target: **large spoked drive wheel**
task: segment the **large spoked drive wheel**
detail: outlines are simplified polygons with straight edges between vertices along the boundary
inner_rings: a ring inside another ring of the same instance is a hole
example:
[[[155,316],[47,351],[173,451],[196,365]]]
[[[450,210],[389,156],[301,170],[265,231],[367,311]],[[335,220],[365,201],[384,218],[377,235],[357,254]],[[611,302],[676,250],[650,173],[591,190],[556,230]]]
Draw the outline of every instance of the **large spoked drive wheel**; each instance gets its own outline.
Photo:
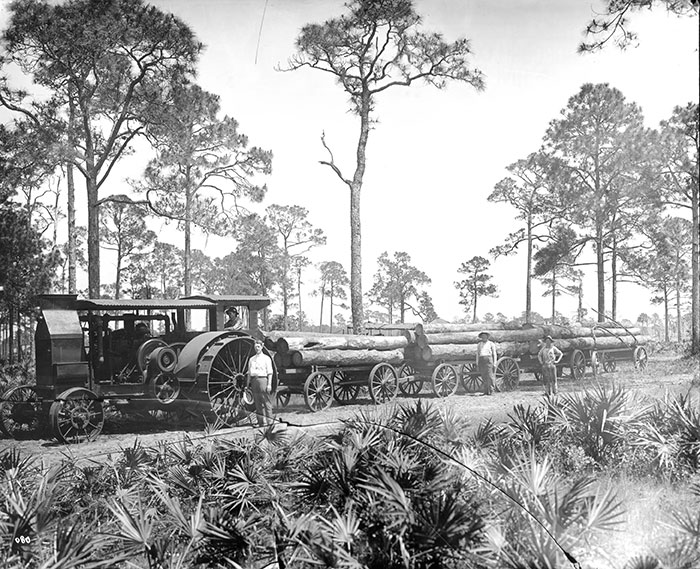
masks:
[[[473,362],[469,362],[461,365],[460,374],[462,384],[466,392],[473,393],[483,391],[483,380],[480,374],[479,375],[477,364]]]
[[[0,396],[0,429],[6,436],[18,439],[32,438],[40,434],[43,430],[44,409],[43,404],[39,399],[35,390],[31,385],[13,387]]]
[[[586,365],[586,359],[584,354],[581,350],[575,349],[572,353],[570,359],[570,368],[572,377],[575,381],[579,381],[583,379],[585,375]]]
[[[498,361],[495,367],[495,386],[498,391],[510,391],[516,389],[519,383],[520,369],[515,359],[508,357],[501,357]]]
[[[172,404],[178,397],[180,393],[180,383],[178,378],[171,373],[163,372],[158,372],[150,381],[151,392],[158,404],[165,406]]]
[[[646,371],[648,364],[648,355],[646,350],[643,346],[639,346],[635,348],[633,356],[635,369],[642,371]]]
[[[434,393],[439,397],[443,398],[450,396],[455,393],[458,385],[458,378],[457,373],[452,365],[446,363],[442,363],[435,368],[432,375],[432,384]]]
[[[385,363],[379,363],[372,368],[368,379],[370,398],[377,404],[385,403],[394,399],[398,392],[398,375],[395,368],[391,364]]]
[[[400,392],[404,395],[415,396],[422,390],[424,381],[411,364],[407,363],[403,363],[398,370],[398,387]]]
[[[246,388],[249,360],[255,354],[254,339],[246,336],[224,337],[214,343],[201,358],[197,367],[197,379],[205,377],[208,397],[213,411],[221,423],[227,426],[233,426],[246,417],[247,412],[243,398]],[[273,362],[273,392],[276,386],[276,373]],[[263,348],[263,353],[269,356],[268,352]]]
[[[55,438],[59,441],[67,444],[84,442],[94,440],[100,433],[104,424],[104,414],[102,404],[95,393],[85,388],[75,387],[62,392],[52,404],[49,413],[52,432]]]
[[[342,404],[351,403],[356,400],[360,390],[360,386],[358,384],[348,383],[351,379],[343,370],[334,370],[331,375],[331,379],[333,386],[333,396],[336,401]]]
[[[333,385],[327,374],[320,372],[312,372],[307,378],[304,385],[304,399],[307,406],[311,411],[319,411],[328,408],[332,404],[333,398]]]

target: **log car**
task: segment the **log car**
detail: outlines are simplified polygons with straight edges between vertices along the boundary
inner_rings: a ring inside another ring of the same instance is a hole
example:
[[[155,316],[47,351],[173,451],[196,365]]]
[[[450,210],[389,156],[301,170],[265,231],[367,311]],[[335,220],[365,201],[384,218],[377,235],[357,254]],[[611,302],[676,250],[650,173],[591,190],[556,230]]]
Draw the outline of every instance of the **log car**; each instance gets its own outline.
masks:
[[[65,443],[92,440],[101,432],[104,422],[104,406],[109,403],[126,410],[181,410],[212,416],[225,425],[232,425],[245,415],[242,402],[249,358],[254,354],[254,337],[259,334],[257,318],[259,310],[269,305],[269,298],[248,296],[197,296],[171,300],[152,299],[135,300],[78,299],[76,295],[44,295],[39,299],[41,311],[35,334],[36,368],[36,384],[12,388],[0,397],[0,428],[7,436],[24,437],[37,434],[49,425],[54,437]],[[247,315],[247,329],[238,331],[224,329],[224,309],[229,306],[240,306]],[[190,330],[185,324],[198,314],[205,330]],[[156,326],[160,333],[153,337],[148,334]]]
[[[342,404],[354,402],[358,397],[362,388],[366,388],[372,401],[377,405],[394,399],[398,391],[398,372],[392,364],[386,361],[374,364],[338,365],[315,365],[307,367],[279,367],[279,386],[277,392],[277,403],[282,407],[288,406],[292,394],[302,394],[308,410],[319,411],[330,407],[334,400]]]
[[[455,361],[438,360],[433,362],[418,362],[414,360],[405,362],[399,369],[399,390],[406,395],[416,395],[421,392],[425,383],[429,383],[434,394],[441,398],[448,397],[456,393],[460,382],[466,392],[475,392],[483,390],[483,384],[475,359],[464,359]],[[508,356],[503,356],[498,359],[495,368],[495,382],[494,389],[498,391],[509,391],[517,388],[520,378],[520,368],[516,359]]]

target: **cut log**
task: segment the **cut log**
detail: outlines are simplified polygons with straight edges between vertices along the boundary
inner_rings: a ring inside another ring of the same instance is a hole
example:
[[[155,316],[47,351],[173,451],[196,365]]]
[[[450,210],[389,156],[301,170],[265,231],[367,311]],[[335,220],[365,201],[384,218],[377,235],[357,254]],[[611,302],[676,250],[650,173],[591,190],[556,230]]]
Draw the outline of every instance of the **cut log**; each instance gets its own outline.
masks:
[[[276,351],[280,353],[305,349],[324,350],[334,349],[343,350],[390,350],[401,349],[408,345],[408,341],[403,335],[395,336],[339,335],[335,336],[328,336],[302,337],[279,337],[275,343]]]
[[[411,330],[419,334],[424,333],[424,326],[420,323],[394,323],[390,324],[386,323],[376,323],[372,324],[366,324],[365,329],[379,332],[386,331],[400,331]]]
[[[647,344],[649,340],[649,336],[630,336],[594,338],[590,337],[582,338],[560,339],[553,341],[554,345],[564,352],[571,351],[575,349],[597,349],[599,350],[620,348],[625,349]],[[541,346],[536,342],[531,342],[531,353],[537,353]]]
[[[317,365],[318,366],[335,366],[372,365],[380,363],[388,363],[394,365],[400,365],[404,360],[404,350],[402,349],[384,351],[374,350],[306,350],[293,351],[288,354],[291,356],[292,364],[296,367]]]
[[[427,339],[427,344],[431,346],[443,344],[476,344],[480,341],[478,336],[480,332],[473,331],[471,332],[451,332],[427,334],[423,337]],[[498,330],[488,331],[490,335],[490,340],[494,342],[527,342],[540,339],[544,337],[543,331],[536,329],[527,329],[525,330]]]
[[[472,324],[449,324],[451,323],[439,324],[436,323],[423,325],[423,330],[425,334],[431,334],[453,332],[472,332],[500,330],[504,330],[504,325],[501,323],[488,322],[490,323]]]
[[[477,346],[473,344],[444,344],[430,346],[431,351],[431,355],[430,359],[425,361],[437,361],[441,360],[448,361],[458,361],[462,360],[475,361],[477,352]],[[504,342],[495,345],[499,357],[506,356],[515,357],[530,354],[530,343],[524,342]]]
[[[631,335],[637,336],[641,335],[641,329],[636,327],[627,329],[616,327],[589,327],[548,325],[546,326],[538,326],[534,328],[542,331],[543,335],[550,335],[555,339],[566,339],[584,337],[624,336]]]
[[[517,330],[483,330],[489,332],[491,342],[527,342],[542,339],[547,335],[551,335],[555,339],[568,339],[584,337],[593,337],[594,333],[596,338],[611,337],[625,337],[631,335],[624,329],[619,328],[611,329],[594,329],[586,327],[539,326]],[[451,344],[476,344],[479,340],[478,336],[480,332],[472,331],[473,332],[458,332],[430,333],[425,335],[428,345]],[[639,328],[630,328],[631,334],[639,334]]]

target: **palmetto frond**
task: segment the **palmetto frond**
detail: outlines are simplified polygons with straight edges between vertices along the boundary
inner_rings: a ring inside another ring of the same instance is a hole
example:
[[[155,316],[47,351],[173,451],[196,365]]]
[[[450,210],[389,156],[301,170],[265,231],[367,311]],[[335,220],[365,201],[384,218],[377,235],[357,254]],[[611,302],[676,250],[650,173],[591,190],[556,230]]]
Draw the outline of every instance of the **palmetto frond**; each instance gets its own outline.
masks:
[[[156,513],[154,509],[145,507],[139,495],[137,506],[134,512],[133,512],[119,500],[107,505],[109,509],[115,517],[116,525],[116,531],[106,534],[122,539],[132,546],[138,546],[143,547],[146,551],[150,550],[152,537],[154,528],[154,521]]]
[[[458,487],[451,491],[437,493],[416,502],[414,509],[416,522],[411,529],[408,541],[416,549],[418,556],[422,552],[442,553],[442,555],[452,555],[456,552],[468,549],[480,542],[482,538],[481,534],[484,523],[474,504],[466,502],[460,497]]]
[[[510,434],[516,441],[524,443],[528,445],[539,445],[546,438],[549,433],[549,426],[546,420],[546,415],[544,409],[540,407],[533,408],[530,406],[524,407],[521,403],[514,407],[512,412],[508,414],[508,421],[507,426],[510,430]]]
[[[502,435],[503,429],[502,425],[496,423],[490,418],[485,421],[482,421],[478,426],[471,438],[470,441],[472,445],[478,448],[487,448],[493,445]]]
[[[638,556],[631,559],[625,564],[624,569],[663,569],[663,566],[660,561],[656,558],[652,556]]]
[[[207,566],[217,566],[222,560],[227,559],[236,564],[243,566],[251,553],[253,545],[253,538],[259,530],[253,525],[253,518],[242,518],[238,516],[233,516],[220,509],[210,509],[207,515],[208,520],[203,525],[201,530],[202,540],[197,548],[196,562],[210,564]]]
[[[382,507],[385,517],[393,519],[393,526],[403,526],[414,522],[414,514],[411,502],[404,490],[391,476],[384,472],[378,472],[366,481],[359,484],[359,487],[365,490],[371,499],[373,495],[381,499]]]

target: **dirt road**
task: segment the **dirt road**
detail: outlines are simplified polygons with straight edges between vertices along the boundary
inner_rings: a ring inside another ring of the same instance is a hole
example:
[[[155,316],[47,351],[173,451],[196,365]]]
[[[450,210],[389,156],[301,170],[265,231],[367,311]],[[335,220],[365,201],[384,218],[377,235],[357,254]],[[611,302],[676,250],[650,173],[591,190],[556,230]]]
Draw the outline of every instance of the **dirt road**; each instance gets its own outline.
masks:
[[[76,463],[100,462],[137,442],[146,447],[179,441],[185,436],[194,440],[210,436],[204,426],[194,424],[183,428],[165,421],[144,423],[132,418],[117,418],[106,423],[103,433],[95,441],[74,445],[63,445],[50,438],[20,441],[0,438],[0,452],[10,448],[18,449],[23,456],[31,455],[48,465],[66,458]],[[650,360],[647,372],[637,372],[630,364],[622,364],[618,371],[594,378],[589,377],[578,383],[566,377],[560,381],[560,391],[564,393],[580,390],[597,382],[609,385],[615,383],[626,385],[642,396],[662,397],[666,394],[693,392],[700,393],[697,367],[686,361],[661,357]],[[426,385],[419,397],[439,410],[451,409],[466,421],[471,430],[488,417],[503,422],[515,404],[536,405],[542,399],[543,387],[529,374],[523,374],[519,388],[514,391],[485,396],[478,394],[467,394],[462,391],[446,399],[438,399]],[[288,407],[276,410],[276,417],[287,424],[291,433],[301,432],[316,435],[330,433],[340,425],[342,421],[362,410],[366,412],[374,407],[368,396],[350,405],[335,405],[323,411],[312,413],[305,407],[301,396],[293,396]],[[256,429],[245,426],[218,431],[217,436],[226,437],[254,436]],[[398,397],[391,405],[413,405],[416,397]]]

